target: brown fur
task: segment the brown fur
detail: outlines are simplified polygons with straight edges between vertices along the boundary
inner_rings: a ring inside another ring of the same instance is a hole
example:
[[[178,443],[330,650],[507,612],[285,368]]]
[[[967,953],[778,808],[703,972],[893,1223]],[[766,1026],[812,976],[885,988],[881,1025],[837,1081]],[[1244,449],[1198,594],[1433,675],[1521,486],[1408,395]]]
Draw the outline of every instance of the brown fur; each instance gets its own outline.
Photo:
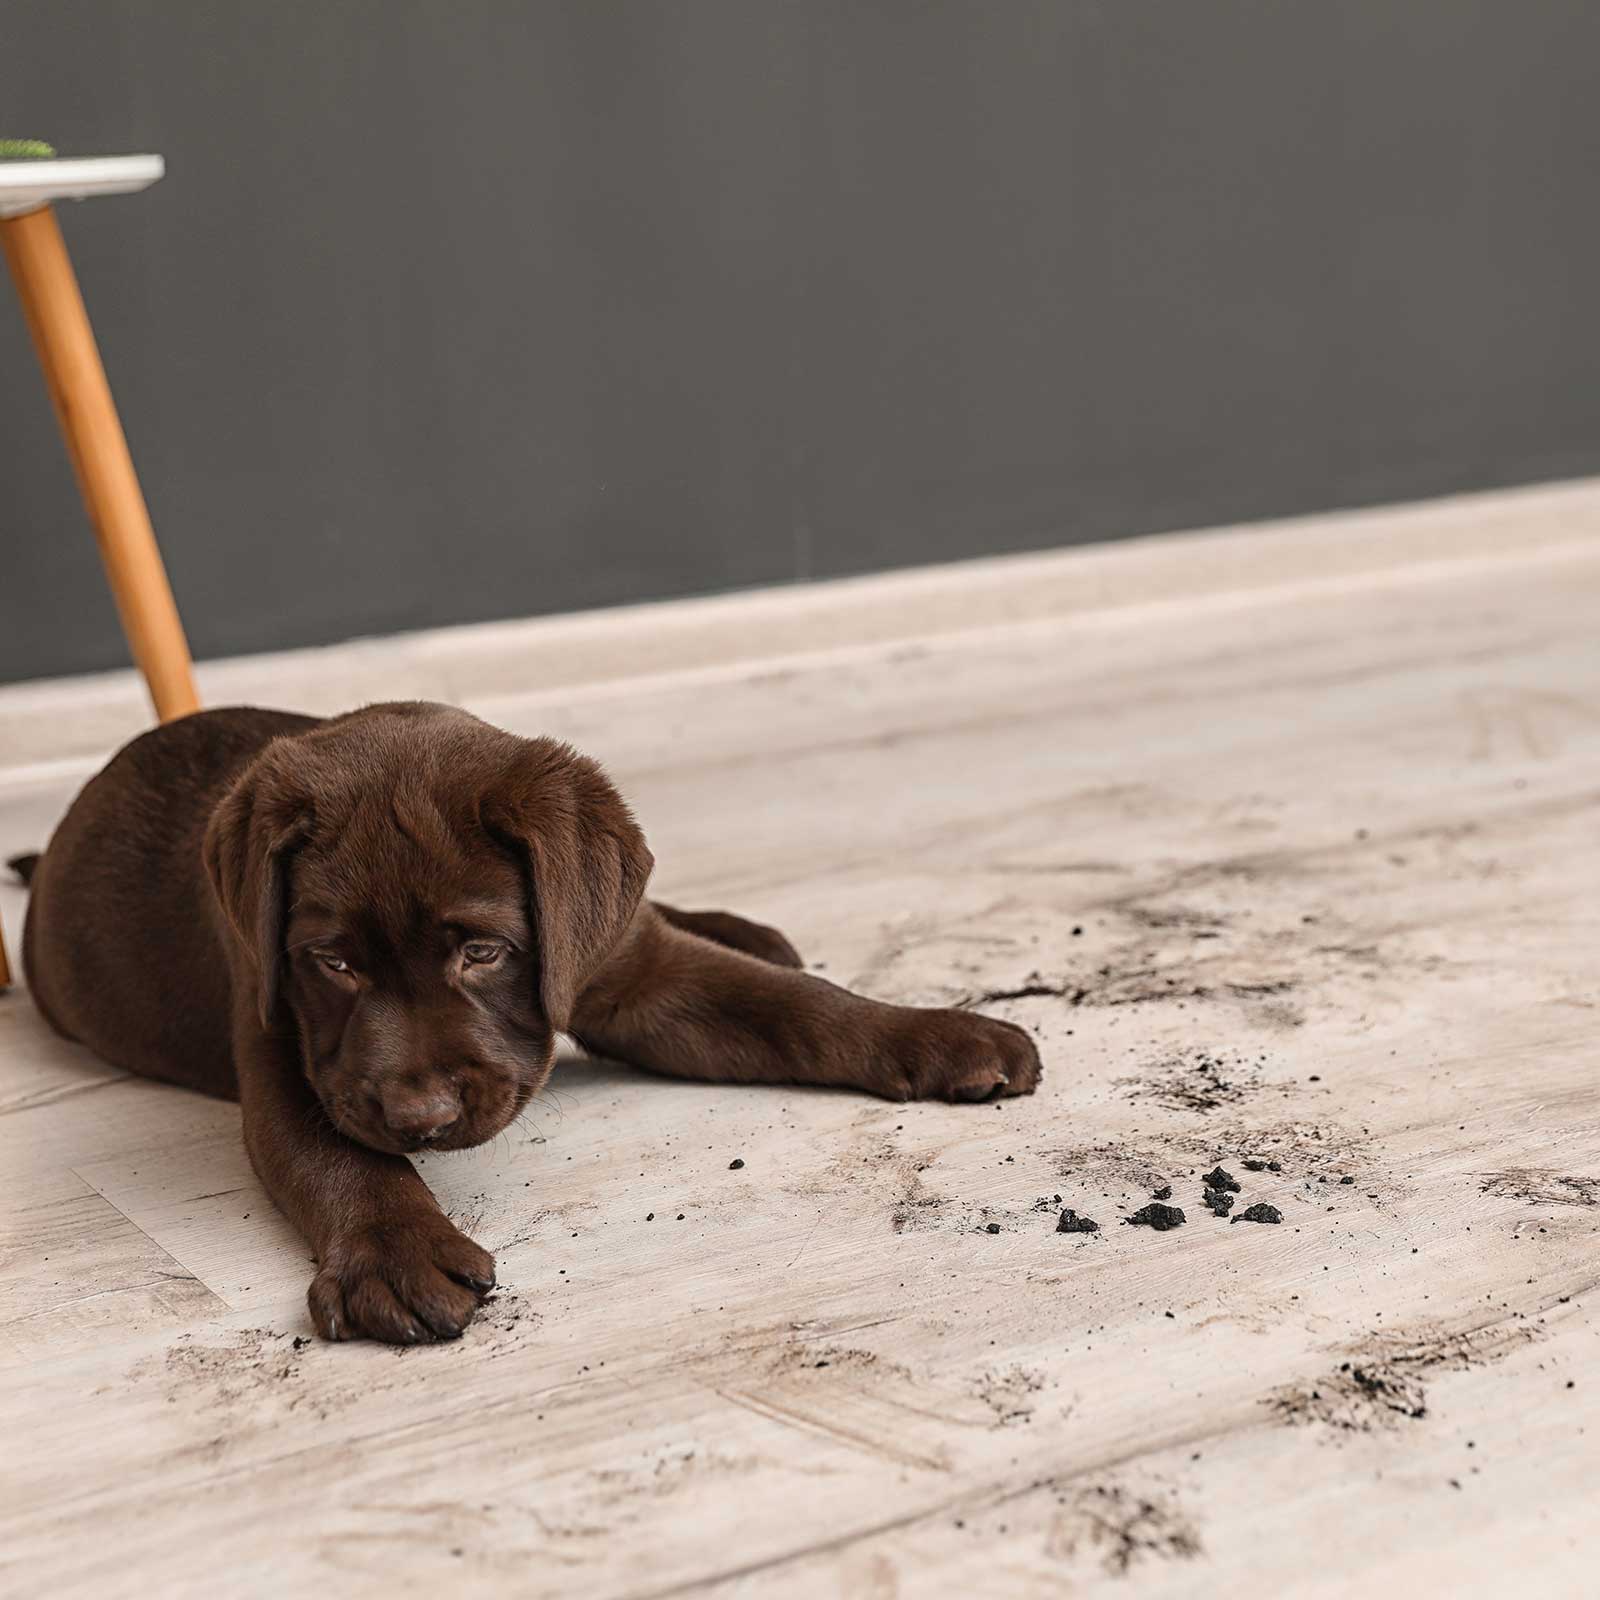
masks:
[[[799,957],[780,933],[725,912],[684,912],[642,899],[653,860],[628,809],[597,766],[558,742],[517,738],[450,707],[411,703],[373,706],[330,720],[239,707],[196,714],[148,732],[121,751],[80,793],[32,874],[23,954],[34,999],[55,1028],[129,1070],[241,1102],[246,1149],[265,1186],[317,1252],[309,1303],[319,1333],[409,1342],[457,1336],[494,1282],[494,1260],[445,1219],[405,1152],[478,1145],[502,1130],[549,1077],[559,1031],[602,1053],[667,1075],[715,1081],[818,1083],[889,1096],[972,1100],[1033,1091],[1038,1055],[1021,1029],[966,1012],[908,1009],[870,1001],[799,971]]]

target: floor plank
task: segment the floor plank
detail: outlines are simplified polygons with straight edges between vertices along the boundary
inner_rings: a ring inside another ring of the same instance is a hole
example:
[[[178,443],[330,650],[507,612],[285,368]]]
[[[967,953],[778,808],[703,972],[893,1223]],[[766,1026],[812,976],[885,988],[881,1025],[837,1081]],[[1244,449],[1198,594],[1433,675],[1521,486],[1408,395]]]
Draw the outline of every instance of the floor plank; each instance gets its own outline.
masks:
[[[1035,1029],[1048,1069],[1037,1097],[996,1107],[893,1106],[826,1092],[680,1085],[573,1060],[527,1117],[487,1148],[423,1166],[447,1206],[498,1256],[505,1292],[457,1346],[400,1352],[309,1341],[305,1250],[261,1195],[237,1141],[234,1110],[115,1074],[48,1034],[20,993],[0,1002],[0,1437],[19,1440],[0,1509],[5,1571],[62,1595],[230,1593],[423,1592],[605,1595],[1191,1594],[1211,1583],[1315,1597],[1381,1589],[1457,1595],[1497,1569],[1544,1596],[1593,1592],[1600,1216],[1600,1085],[1594,1070],[1600,912],[1600,549],[1567,543],[1523,555],[1075,616],[787,663],[476,702],[508,727],[567,736],[609,764],[648,826],[664,898],[732,906],[783,925],[825,974],[894,1000],[977,1005]],[[1223,1222],[1200,1207],[1198,1175],[1219,1159],[1285,1217],[1280,1227]],[[69,789],[41,781],[0,793],[0,848],[37,845]],[[1161,1236],[1119,1220],[1167,1182],[1189,1222]],[[1099,1218],[1098,1235],[1056,1234],[1061,1203]],[[6,888],[0,906],[14,939],[23,896]]]

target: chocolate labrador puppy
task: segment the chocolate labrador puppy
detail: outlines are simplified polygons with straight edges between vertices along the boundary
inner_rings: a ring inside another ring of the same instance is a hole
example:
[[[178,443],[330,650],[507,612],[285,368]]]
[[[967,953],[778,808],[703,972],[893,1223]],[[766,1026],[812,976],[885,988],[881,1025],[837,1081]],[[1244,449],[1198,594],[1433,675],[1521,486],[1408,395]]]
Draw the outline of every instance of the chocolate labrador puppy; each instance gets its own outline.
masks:
[[[518,738],[444,705],[396,702],[325,720],[247,707],[203,712],[154,729],[126,746],[77,798],[41,857],[16,863],[33,884],[23,954],[34,999],[55,1029],[130,1071],[240,1101],[247,1152],[266,1189],[316,1251],[309,1311],[320,1334],[410,1343],[458,1336],[494,1283],[494,1259],[446,1219],[406,1153],[477,1146],[503,1130],[549,1078],[559,1031],[595,1052],[664,1074],[698,1080],[833,1085],[898,1099],[978,1100],[1033,1091],[1041,1068],[1031,1039],[1017,1027],[960,1010],[919,1010],[869,1001],[802,971],[781,934],[723,912],[686,913],[642,899],[653,859],[628,809],[596,764],[554,740]]]

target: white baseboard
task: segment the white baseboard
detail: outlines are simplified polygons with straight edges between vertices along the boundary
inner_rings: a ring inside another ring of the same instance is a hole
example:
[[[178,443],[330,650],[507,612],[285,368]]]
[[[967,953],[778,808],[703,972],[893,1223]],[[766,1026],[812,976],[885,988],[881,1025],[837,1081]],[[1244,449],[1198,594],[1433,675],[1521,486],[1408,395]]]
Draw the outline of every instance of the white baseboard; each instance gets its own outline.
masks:
[[[897,571],[880,575],[522,620],[444,628],[329,646],[199,663],[197,677],[205,704],[258,703],[324,714],[380,699],[422,698],[464,703],[487,713],[502,695],[575,694],[645,676],[771,664],[777,658],[895,644],[908,639],[1145,605],[1188,604],[1308,585],[1358,582],[1439,563],[1512,561],[1600,542],[1600,477],[1400,505]],[[130,670],[0,686],[0,770],[9,779],[91,769],[150,722],[141,680]]]

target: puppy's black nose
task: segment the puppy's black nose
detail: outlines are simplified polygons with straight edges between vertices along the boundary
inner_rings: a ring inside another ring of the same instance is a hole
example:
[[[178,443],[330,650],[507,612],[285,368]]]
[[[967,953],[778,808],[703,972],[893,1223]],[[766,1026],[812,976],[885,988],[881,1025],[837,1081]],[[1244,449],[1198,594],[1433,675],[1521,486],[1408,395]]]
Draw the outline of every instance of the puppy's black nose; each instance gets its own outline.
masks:
[[[452,1089],[431,1087],[419,1090],[397,1091],[384,1097],[382,1104],[386,1127],[399,1141],[418,1144],[428,1143],[443,1137],[459,1119],[461,1108],[459,1099]]]

